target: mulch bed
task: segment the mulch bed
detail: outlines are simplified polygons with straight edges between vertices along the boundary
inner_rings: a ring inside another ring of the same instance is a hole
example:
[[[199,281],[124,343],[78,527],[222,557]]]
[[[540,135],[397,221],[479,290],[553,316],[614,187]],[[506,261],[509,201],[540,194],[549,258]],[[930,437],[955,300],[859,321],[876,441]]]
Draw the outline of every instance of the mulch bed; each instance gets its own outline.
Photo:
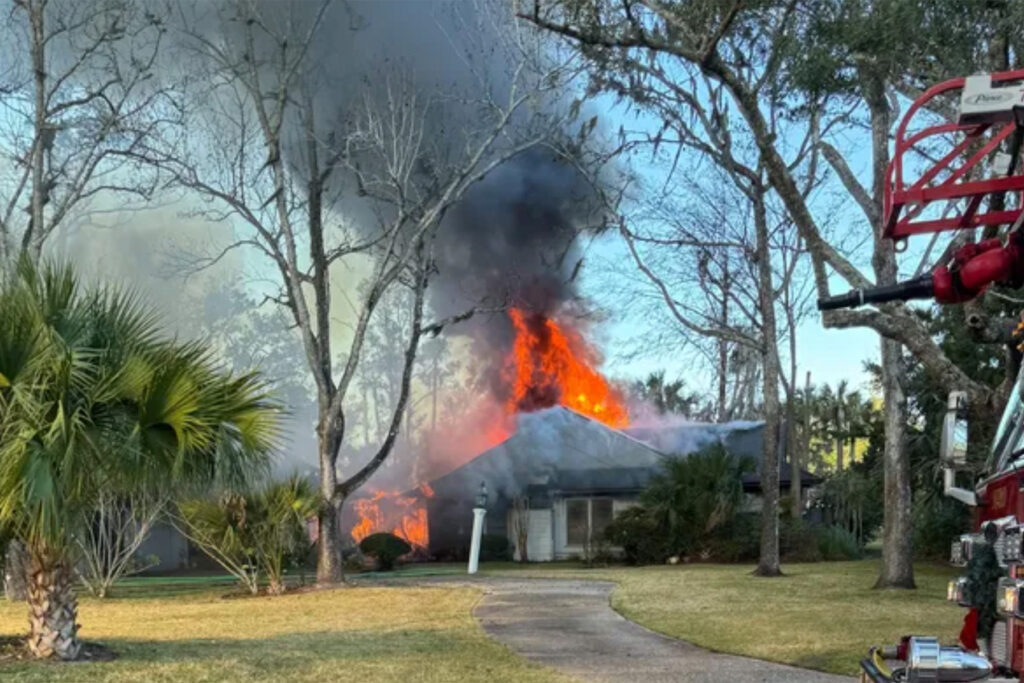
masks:
[[[0,667],[6,664],[21,662],[34,661],[35,659],[29,651],[24,636],[0,636]],[[48,660],[53,664],[74,664],[115,660],[118,656],[115,651],[99,643],[86,642],[82,644],[82,649],[78,659],[70,662],[65,662],[58,660]]]

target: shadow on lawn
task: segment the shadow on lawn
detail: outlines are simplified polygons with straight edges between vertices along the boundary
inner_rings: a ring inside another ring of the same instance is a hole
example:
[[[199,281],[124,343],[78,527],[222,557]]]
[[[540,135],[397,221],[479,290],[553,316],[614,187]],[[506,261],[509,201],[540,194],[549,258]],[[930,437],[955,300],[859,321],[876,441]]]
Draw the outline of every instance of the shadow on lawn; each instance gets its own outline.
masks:
[[[208,639],[155,641],[141,641],[126,639],[107,639],[102,642],[120,654],[120,661],[124,663],[137,662],[155,663],[188,660],[243,659],[255,664],[262,660],[287,659],[375,659],[399,654],[415,656],[452,652],[468,645],[455,633],[425,629],[411,629],[385,632],[379,630],[357,631],[325,631],[284,634],[277,636],[247,640],[243,639]]]
[[[62,674],[73,676],[74,680],[103,679],[111,666],[123,671],[151,671],[150,666],[196,664],[226,672],[233,678],[246,672],[263,674],[282,673],[316,664],[326,665],[364,660],[375,661],[398,658],[420,658],[452,655],[480,644],[454,632],[423,629],[409,629],[392,631],[325,631],[285,634],[272,637],[251,639],[137,640],[118,638],[103,639],[102,644],[118,654],[116,661],[101,665],[78,662],[63,664],[51,662],[24,661],[0,663],[0,679],[4,679],[6,673],[40,675],[68,667]]]

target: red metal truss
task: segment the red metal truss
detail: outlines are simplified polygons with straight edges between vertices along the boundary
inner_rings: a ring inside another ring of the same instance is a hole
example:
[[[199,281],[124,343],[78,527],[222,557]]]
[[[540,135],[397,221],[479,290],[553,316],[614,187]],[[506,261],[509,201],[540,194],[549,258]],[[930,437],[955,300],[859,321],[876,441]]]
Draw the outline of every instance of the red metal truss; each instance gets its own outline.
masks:
[[[912,103],[899,125],[895,138],[894,154],[888,166],[884,197],[884,235],[890,239],[902,240],[911,235],[1011,223],[1020,215],[1021,209],[988,209],[983,200],[991,194],[1021,193],[1024,189],[1024,164],[1017,164],[1012,175],[984,178],[985,166],[1014,131],[1017,125],[1016,121],[989,123],[943,123],[928,127],[908,136],[906,128],[915,114],[939,96],[964,89],[965,78],[956,78],[931,87]],[[934,162],[932,166],[918,178],[907,182],[904,177],[904,155],[925,140],[943,135],[963,133],[963,137],[946,155]],[[950,213],[941,217],[924,218],[920,215],[933,202],[950,202]],[[991,74],[992,83],[1024,81],[1024,69]]]

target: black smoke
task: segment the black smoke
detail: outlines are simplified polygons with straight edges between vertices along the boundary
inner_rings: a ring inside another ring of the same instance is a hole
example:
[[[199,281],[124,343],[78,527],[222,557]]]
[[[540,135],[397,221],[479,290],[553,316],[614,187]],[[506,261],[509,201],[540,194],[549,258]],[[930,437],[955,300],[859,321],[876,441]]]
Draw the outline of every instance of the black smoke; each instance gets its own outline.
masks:
[[[438,239],[436,257],[439,275],[433,299],[435,308],[451,314],[478,301],[496,308],[512,306],[551,316],[563,303],[576,299],[575,281],[582,263],[581,232],[597,222],[599,214],[591,186],[559,156],[541,147],[521,154],[500,167],[468,193],[464,200],[454,207],[445,221]]]
[[[553,138],[508,160],[470,189],[466,196],[445,215],[435,246],[437,272],[431,284],[430,305],[432,315],[441,319],[474,309],[486,311],[446,332],[472,336],[478,358],[491,360],[484,379],[498,390],[501,384],[500,363],[512,340],[512,326],[500,309],[515,306],[545,317],[581,307],[576,282],[583,263],[585,234],[600,225],[603,214],[591,184],[565,155],[576,130],[565,129]],[[480,75],[498,101],[508,93],[516,65],[500,50],[501,38],[486,32],[503,30],[499,20],[510,19],[511,5],[503,0],[460,1],[394,0],[387,2],[352,2],[335,8],[313,51],[325,81],[333,85],[318,93],[320,116],[324,121],[351,106],[358,93],[384,86],[376,80],[393,67],[412,79],[422,98],[482,98]],[[476,124],[474,107],[440,106],[428,125],[431,142],[457,151],[464,142],[464,131]],[[550,102],[552,116],[569,108],[572,93],[566,93],[563,101]],[[494,13],[490,19],[478,20],[474,12]]]

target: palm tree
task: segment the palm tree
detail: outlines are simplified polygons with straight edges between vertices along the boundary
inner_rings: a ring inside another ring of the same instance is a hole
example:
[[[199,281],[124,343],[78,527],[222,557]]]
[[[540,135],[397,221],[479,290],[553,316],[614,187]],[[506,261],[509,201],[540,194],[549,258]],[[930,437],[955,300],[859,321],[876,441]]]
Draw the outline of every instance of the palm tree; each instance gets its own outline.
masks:
[[[200,499],[185,501],[178,507],[187,535],[223,567],[238,578],[251,593],[257,593],[260,569],[269,581],[268,593],[276,595],[283,593],[285,561],[309,543],[306,533],[306,521],[316,515],[318,499],[316,490],[308,480],[296,474],[281,481],[271,481],[249,493],[222,495],[218,500]]]
[[[242,482],[265,471],[279,432],[278,407],[268,396],[257,374],[233,376],[219,370],[199,345],[161,340],[156,316],[130,294],[114,288],[81,285],[70,266],[47,263],[37,267],[25,261],[0,274],[0,442],[0,522],[25,546],[29,559],[29,648],[36,657],[76,658],[80,652],[72,557],[73,541],[102,492],[125,492],[219,482]]]
[[[664,471],[652,479],[648,487],[641,495],[641,501],[655,516],[676,551],[686,552],[702,550],[719,529],[731,521],[743,502],[742,477],[754,469],[753,459],[733,456],[720,444],[714,444],[688,456],[667,458],[663,465]]]

